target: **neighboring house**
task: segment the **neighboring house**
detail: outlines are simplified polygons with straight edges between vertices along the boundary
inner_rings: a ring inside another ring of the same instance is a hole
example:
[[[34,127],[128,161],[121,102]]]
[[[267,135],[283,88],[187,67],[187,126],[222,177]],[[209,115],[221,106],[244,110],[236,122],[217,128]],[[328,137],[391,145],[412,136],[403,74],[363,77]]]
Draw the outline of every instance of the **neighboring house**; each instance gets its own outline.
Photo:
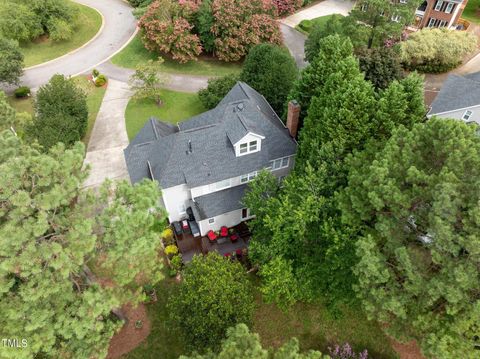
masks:
[[[455,29],[459,26],[459,22],[468,0],[450,0],[446,1],[442,0],[426,0],[420,5],[415,14],[416,16],[414,24],[411,28],[418,29],[426,27],[445,27]]]
[[[179,221],[188,217],[187,213],[194,215],[194,226],[198,226],[200,234],[204,236],[209,230],[219,230],[221,226],[232,227],[252,217],[248,209],[241,203],[248,182],[255,178],[258,172],[263,169],[269,170],[280,179],[289,173],[293,166],[297,145],[295,140],[300,109],[295,102],[290,103],[287,122],[288,130],[261,94],[242,82],[238,82],[216,108],[174,125],[151,118],[124,151],[127,167],[132,183],[138,182],[146,178],[158,181],[162,191],[162,204],[166,208],[170,222]]]
[[[432,104],[427,116],[430,117],[434,115],[443,118],[451,118],[465,121],[467,123],[475,124],[480,124],[480,72],[475,73],[462,76],[453,74],[449,75],[442,88]]]

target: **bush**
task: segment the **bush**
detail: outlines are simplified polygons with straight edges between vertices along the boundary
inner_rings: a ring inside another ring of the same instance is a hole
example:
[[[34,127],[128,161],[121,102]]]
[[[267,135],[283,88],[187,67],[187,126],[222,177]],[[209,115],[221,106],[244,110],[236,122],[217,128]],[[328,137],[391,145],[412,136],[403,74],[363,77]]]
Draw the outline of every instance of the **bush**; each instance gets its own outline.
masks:
[[[173,236],[173,230],[170,228],[166,228],[161,234],[161,238],[163,239],[165,244],[168,245],[172,244],[173,242],[174,237]]]
[[[173,256],[170,262],[173,269],[174,269],[178,272],[181,268],[183,264],[182,257],[181,253]]]
[[[442,72],[447,71],[457,66],[461,63],[464,56],[472,52],[476,48],[477,40],[473,34],[463,31],[450,30],[445,28],[437,29],[425,28],[409,36],[408,40],[401,43],[401,58],[406,68],[413,70],[414,69],[424,72]]]
[[[301,29],[308,33],[310,32],[313,26],[313,22],[311,20],[305,19],[307,20],[302,20],[298,25],[300,28]]]
[[[167,256],[170,257],[177,254],[178,252],[178,248],[177,246],[172,244],[167,246],[164,251]]]
[[[210,109],[216,107],[219,103],[233,87],[239,79],[239,76],[235,75],[226,75],[226,76],[218,78],[209,79],[207,88],[200,90],[198,93],[199,98],[205,108]]]
[[[251,285],[248,279],[245,269],[236,261],[232,262],[215,252],[211,252],[204,256],[195,256],[182,273],[184,279],[168,299],[167,306],[171,323],[179,329],[179,333],[189,347],[198,351],[204,351],[208,349],[216,350],[220,347],[222,339],[224,339],[228,328],[239,323],[251,324],[254,307],[254,299]]]
[[[70,146],[82,139],[86,132],[88,117],[88,110],[85,93],[75,85],[74,81],[66,78],[62,75],[54,75],[47,84],[41,87],[37,92],[34,105],[36,116],[32,125],[27,131],[29,137],[38,139],[39,142],[46,150],[59,142],[63,142],[65,145]]]
[[[100,75],[100,73],[97,69],[93,69],[92,72],[92,76],[95,78]]]
[[[95,82],[95,86],[98,87],[104,86],[107,83],[107,79],[105,75],[101,74],[100,74],[96,77]]]
[[[30,88],[26,86],[24,86],[17,88],[14,92],[14,94],[16,98],[24,98],[30,96],[31,92]]]

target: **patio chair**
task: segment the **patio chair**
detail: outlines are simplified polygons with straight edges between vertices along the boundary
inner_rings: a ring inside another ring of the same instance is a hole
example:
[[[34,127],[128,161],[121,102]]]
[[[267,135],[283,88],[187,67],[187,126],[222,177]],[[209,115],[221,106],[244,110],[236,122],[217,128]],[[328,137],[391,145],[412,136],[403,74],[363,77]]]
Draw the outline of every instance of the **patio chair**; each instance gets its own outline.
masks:
[[[227,237],[228,235],[228,228],[226,226],[222,226],[220,230],[220,236],[223,237]]]
[[[213,230],[210,230],[207,234],[208,240],[209,238],[210,243],[215,242],[217,238],[217,236]]]
[[[239,240],[238,239],[241,237],[236,233],[234,233],[230,235],[230,238],[231,242],[235,242]]]
[[[235,253],[236,253],[237,256],[242,256],[242,249],[236,249]]]
[[[230,258],[231,254],[232,253],[228,252],[223,255],[227,258]]]

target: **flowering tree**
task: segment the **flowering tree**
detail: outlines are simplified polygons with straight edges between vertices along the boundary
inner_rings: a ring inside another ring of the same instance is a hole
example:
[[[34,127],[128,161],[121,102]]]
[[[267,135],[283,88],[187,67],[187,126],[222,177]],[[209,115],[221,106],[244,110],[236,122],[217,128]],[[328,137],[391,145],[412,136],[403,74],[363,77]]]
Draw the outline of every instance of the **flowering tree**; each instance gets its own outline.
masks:
[[[183,63],[193,60],[203,51],[198,37],[190,31],[194,28],[183,15],[184,9],[187,13],[191,11],[192,0],[182,5],[175,1],[171,0],[158,0],[151,4],[144,16],[140,19],[139,26],[143,31],[143,41],[146,48],[151,51],[158,51],[169,54],[176,60]]]
[[[303,3],[303,0],[273,0],[273,2],[277,9],[278,13],[280,16],[292,14],[293,13],[301,7]]]
[[[212,5],[212,13],[214,18],[213,25],[211,30],[216,38],[214,43],[215,47],[215,53],[220,60],[229,61],[237,61],[246,55],[251,47],[257,44],[265,42],[281,44],[281,35],[278,25],[275,20],[277,9],[271,0],[213,0]]]
[[[329,348],[329,354],[332,359],[367,359],[368,357],[368,353],[366,349],[364,351],[357,353],[355,353],[349,343],[345,343],[345,344],[341,346],[337,344],[333,348]]]

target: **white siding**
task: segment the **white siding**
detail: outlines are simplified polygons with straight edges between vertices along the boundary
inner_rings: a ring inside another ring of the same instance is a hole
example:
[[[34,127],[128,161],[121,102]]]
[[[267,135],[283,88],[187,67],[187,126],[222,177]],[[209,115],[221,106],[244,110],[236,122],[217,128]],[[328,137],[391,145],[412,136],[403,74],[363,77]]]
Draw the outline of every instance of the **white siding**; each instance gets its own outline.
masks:
[[[191,199],[190,192],[185,184],[176,186],[165,189],[162,190],[162,196],[165,207],[169,215],[169,222],[177,221],[186,217],[186,215],[179,213],[179,208],[183,203],[185,206],[185,208],[188,207],[188,200]]]
[[[474,121],[480,125],[480,106],[475,106],[477,107],[473,107],[451,112],[443,113],[439,115],[429,115],[428,117],[436,116],[440,118],[450,118],[455,119],[462,120],[463,117],[466,111],[468,110],[472,111],[472,115],[470,117],[469,122]]]
[[[213,224],[208,223],[209,218],[198,222],[200,230],[202,236],[205,236],[209,230],[218,231],[223,226],[229,227],[229,228],[239,224],[246,219],[242,219],[242,209],[237,210],[223,214],[214,217],[215,221]]]
[[[252,141],[257,141],[257,150],[254,152],[250,152],[250,153],[254,153],[260,151],[261,151],[261,144],[263,136],[261,136],[251,133],[249,133],[245,136],[235,144],[235,148],[236,156],[241,156],[248,155],[249,153],[241,154],[240,151],[240,144],[244,143],[248,143]]]

